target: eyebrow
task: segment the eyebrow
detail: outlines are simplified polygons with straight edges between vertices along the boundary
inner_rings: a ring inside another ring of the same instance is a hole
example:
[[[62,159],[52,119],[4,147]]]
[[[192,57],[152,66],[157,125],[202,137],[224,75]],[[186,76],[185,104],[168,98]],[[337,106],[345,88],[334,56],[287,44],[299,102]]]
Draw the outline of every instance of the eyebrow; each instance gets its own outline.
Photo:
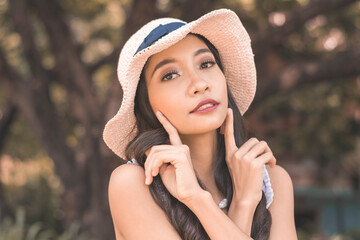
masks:
[[[165,65],[169,63],[172,63],[176,61],[175,59],[164,59],[164,60],[157,64],[154,69],[151,76],[152,78],[156,70]],[[211,54],[211,51],[210,50],[206,48],[201,48],[203,49],[197,49],[199,50],[195,51],[193,55],[196,56],[197,56],[203,53],[210,52]]]

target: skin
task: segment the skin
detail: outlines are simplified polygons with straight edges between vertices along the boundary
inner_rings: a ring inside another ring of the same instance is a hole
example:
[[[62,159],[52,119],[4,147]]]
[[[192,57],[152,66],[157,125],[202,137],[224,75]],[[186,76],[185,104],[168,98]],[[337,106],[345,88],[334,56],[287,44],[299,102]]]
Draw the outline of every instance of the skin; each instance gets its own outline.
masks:
[[[183,143],[189,147],[193,164],[200,180],[207,183],[207,186],[215,197],[219,202],[223,198],[217,190],[213,176],[214,164],[213,156],[215,155],[216,131],[225,120],[228,103],[227,97],[226,80],[224,75],[216,63],[214,57],[205,44],[195,36],[189,35],[183,40],[163,51],[150,57],[148,64],[145,70],[145,78],[148,90],[150,104],[154,112],[160,110],[174,126],[177,130]],[[200,114],[190,113],[197,105],[201,100],[211,98],[219,102],[218,107],[213,111],[206,114]],[[172,63],[166,64],[154,71],[157,64],[165,59],[177,59]],[[208,50],[194,57],[194,52],[200,49]]]
[[[233,117],[231,109],[228,109],[226,80],[210,51],[197,51],[208,47],[194,35],[188,35],[182,40],[161,52],[151,56],[145,69],[145,78],[148,89],[150,104],[158,119],[169,135],[170,144],[155,146],[146,152],[145,173],[141,167],[128,164],[124,164],[113,171],[109,185],[109,201],[117,239],[180,239],[164,213],[155,203],[147,187],[159,173],[165,186],[172,195],[189,207],[197,216],[211,239],[249,239],[253,215],[256,207],[261,198],[263,167],[266,163],[274,193],[274,199],[269,209],[273,220],[269,239],[297,239],[295,229],[293,210],[293,192],[291,179],[284,169],[275,165],[276,161],[267,143],[254,138],[250,139],[238,149],[235,144],[233,129]],[[216,187],[213,172],[216,141],[216,129],[225,123],[224,135],[226,150],[226,160],[234,186],[234,195],[228,213],[224,213],[217,205],[223,198]],[[194,114],[190,112],[200,101],[211,97],[219,103],[216,109],[205,114]],[[196,174],[209,190],[203,190],[197,182]],[[170,63],[157,67],[164,59],[173,59]],[[142,226],[142,231],[138,231],[138,226]]]

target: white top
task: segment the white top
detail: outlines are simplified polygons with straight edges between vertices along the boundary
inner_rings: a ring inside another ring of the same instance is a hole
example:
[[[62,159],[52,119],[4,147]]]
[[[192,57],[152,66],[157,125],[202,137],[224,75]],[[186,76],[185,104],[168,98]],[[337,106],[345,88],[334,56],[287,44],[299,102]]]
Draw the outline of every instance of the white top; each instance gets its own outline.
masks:
[[[263,173],[263,188],[262,188],[266,198],[266,208],[268,208],[272,202],[273,201],[273,197],[274,195],[273,190],[271,186],[270,178],[267,170],[264,164]],[[225,208],[227,205],[227,199],[225,198],[219,203],[219,207],[221,208]],[[127,162],[127,163],[140,165],[139,164],[134,158]]]

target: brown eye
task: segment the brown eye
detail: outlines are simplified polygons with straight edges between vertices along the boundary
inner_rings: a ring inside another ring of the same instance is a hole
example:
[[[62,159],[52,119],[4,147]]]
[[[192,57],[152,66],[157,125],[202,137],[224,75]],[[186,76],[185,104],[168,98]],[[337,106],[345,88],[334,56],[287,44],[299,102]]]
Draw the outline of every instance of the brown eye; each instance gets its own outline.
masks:
[[[216,64],[213,60],[209,60],[207,61],[206,61],[202,63],[201,62],[201,66],[200,69],[204,69],[212,67],[215,63]]]
[[[171,80],[176,77],[174,76],[177,75],[177,72],[173,71],[172,72],[166,73],[161,79],[161,81],[166,81]]]

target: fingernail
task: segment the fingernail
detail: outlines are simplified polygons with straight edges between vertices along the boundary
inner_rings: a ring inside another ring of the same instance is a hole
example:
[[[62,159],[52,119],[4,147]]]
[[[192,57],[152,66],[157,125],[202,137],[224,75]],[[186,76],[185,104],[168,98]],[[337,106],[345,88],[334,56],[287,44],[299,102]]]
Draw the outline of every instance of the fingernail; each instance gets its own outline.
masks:
[[[148,178],[146,178],[145,183],[147,186],[149,182]]]

